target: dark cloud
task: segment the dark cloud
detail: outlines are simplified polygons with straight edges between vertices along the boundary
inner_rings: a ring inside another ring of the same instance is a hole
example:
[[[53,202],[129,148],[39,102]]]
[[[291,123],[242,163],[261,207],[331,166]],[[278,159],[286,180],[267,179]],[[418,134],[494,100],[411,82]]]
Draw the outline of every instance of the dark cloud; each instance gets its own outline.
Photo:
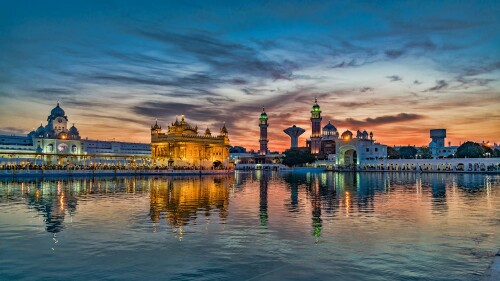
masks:
[[[402,77],[401,77],[397,75],[392,75],[390,76],[386,76],[386,78],[388,78],[391,82],[402,81]]]
[[[496,79],[478,78],[457,77],[456,81],[460,84],[454,87],[455,88],[467,89],[470,87],[476,86],[483,87],[488,85],[492,82],[497,81]]]
[[[27,132],[23,129],[22,129],[15,127],[3,127],[1,128],[0,129],[0,135],[25,135],[26,133]]]
[[[417,114],[404,113],[400,113],[396,115],[389,115],[372,118],[367,118],[363,120],[357,120],[352,118],[348,118],[344,120],[332,120],[333,124],[340,127],[345,127],[353,129],[374,127],[386,124],[404,122],[412,121],[421,119],[425,118],[425,116]]]
[[[139,124],[148,127],[152,122],[153,118],[150,118],[148,122],[148,120],[132,118],[123,117],[110,115],[94,114],[82,114],[81,117],[85,117],[81,120],[74,120],[75,125],[76,126],[78,126],[78,124],[93,124],[91,123],[85,123],[86,120],[101,119],[118,121],[123,124],[132,123]]]
[[[500,61],[496,61],[496,62],[486,64],[477,66],[467,67],[463,70],[460,76],[475,76],[477,75],[489,73],[495,71],[500,70]]]
[[[375,90],[371,87],[362,87],[364,88],[360,88],[359,91],[363,93],[368,92],[372,92]]]
[[[38,88],[34,90],[36,94],[36,97],[39,98],[51,100],[56,101],[60,99],[65,100],[69,98],[75,94],[77,90],[75,89],[59,87],[52,87],[50,88]]]
[[[398,58],[405,53],[404,52],[403,50],[386,50],[385,53],[385,55],[389,58],[393,59]]]
[[[374,56],[375,54],[370,51],[365,51],[368,53],[363,53],[358,55],[361,57],[367,57],[364,59],[351,59],[343,60],[340,62],[329,67],[333,69],[337,68],[341,68],[360,67],[362,67],[361,66],[375,62],[377,60]]]
[[[421,49],[427,51],[431,51],[436,49],[437,47],[438,46],[431,41],[432,40],[426,39],[425,40],[421,40],[419,41],[413,40],[405,44],[405,48],[410,49]]]
[[[433,87],[427,89],[423,92],[439,91],[444,89],[448,87],[449,85],[447,81],[443,80],[436,80],[436,85]]]
[[[216,74],[232,75],[236,73],[276,80],[290,80],[292,75],[292,70],[299,68],[294,62],[287,60],[272,60],[261,55],[256,49],[237,43],[222,40],[220,36],[217,36],[205,31],[201,32],[179,33],[149,29],[140,29],[133,32],[144,37],[164,43],[170,47],[182,52],[195,58],[199,61],[211,67]]]
[[[418,80],[414,80],[413,84],[418,85],[422,84],[422,82]]]
[[[148,117],[151,121],[155,118],[168,121],[169,120],[174,120],[176,116],[185,114],[186,118],[195,122],[204,123],[217,120],[221,122],[225,121],[232,122],[232,119],[222,111],[212,106],[201,106],[196,104],[190,103],[166,102],[146,102],[132,107],[132,111],[137,114]]]

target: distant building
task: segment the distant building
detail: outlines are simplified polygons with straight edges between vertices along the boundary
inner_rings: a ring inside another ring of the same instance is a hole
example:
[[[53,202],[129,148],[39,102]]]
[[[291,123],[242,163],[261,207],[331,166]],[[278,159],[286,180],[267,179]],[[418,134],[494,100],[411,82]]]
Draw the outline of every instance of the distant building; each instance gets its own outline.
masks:
[[[268,119],[268,117],[263,107],[263,110],[261,114],[259,119],[260,135],[259,141],[260,145],[259,155],[265,155],[269,153],[268,147],[268,143],[269,141],[267,137]]]
[[[277,165],[281,163],[281,159],[282,155],[278,152],[270,152],[268,148],[268,139],[267,130],[269,125],[268,122],[268,116],[264,108],[263,109],[259,117],[259,130],[260,128],[259,147],[260,147],[259,151],[255,153],[254,151],[246,152],[233,150],[230,155],[231,160],[237,165],[244,165],[248,168],[258,169],[263,167],[262,165],[266,166],[273,165]]]
[[[303,134],[305,131],[305,130],[295,125],[284,130],[285,134],[289,135],[291,139],[291,143],[290,148],[297,148],[298,146],[298,140],[299,136]]]
[[[374,141],[372,132],[369,133],[365,130],[362,132],[357,129],[356,136],[349,130],[344,131],[340,136],[336,127],[330,121],[321,131],[321,122],[322,120],[320,107],[316,99],[311,111],[311,126],[312,132],[310,140],[306,140],[306,146],[310,148],[311,152],[316,155],[319,160],[324,160],[328,162],[333,162],[338,165],[346,165],[359,164],[364,160],[383,159],[387,157],[387,146]]]
[[[445,146],[446,130],[447,129],[431,129],[430,132],[430,138],[433,140],[429,143],[429,147],[431,151],[432,156],[434,159],[439,158],[453,157],[456,153],[458,146]]]
[[[74,124],[68,128],[68,118],[58,102],[55,108],[52,109],[50,114],[47,118],[47,125],[40,124],[37,129],[32,131],[27,136],[0,135],[0,163],[17,163],[21,161],[30,161],[31,163],[60,164],[65,164],[69,163],[78,164],[83,164],[92,162],[97,163],[117,163],[115,162],[127,163],[133,161],[136,163],[141,163],[147,161],[151,156],[150,144],[112,141],[106,141],[82,139],[78,130]]]
[[[193,127],[185,121],[183,114],[180,122],[178,119],[168,127],[166,133],[162,133],[162,129],[157,122],[151,128],[151,150],[153,163],[171,166],[185,167],[187,166],[208,168],[214,166],[229,167],[229,148],[230,146],[227,128],[224,124],[217,135],[213,136],[209,128],[206,129],[203,135],[198,134],[198,126]]]

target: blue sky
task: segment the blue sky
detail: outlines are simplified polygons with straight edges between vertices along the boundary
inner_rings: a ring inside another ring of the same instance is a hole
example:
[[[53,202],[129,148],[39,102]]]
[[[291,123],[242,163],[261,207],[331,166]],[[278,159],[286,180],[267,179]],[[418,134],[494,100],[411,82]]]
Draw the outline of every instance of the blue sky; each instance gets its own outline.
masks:
[[[295,123],[307,130],[300,140],[302,145],[310,132],[309,112],[316,95],[322,108],[324,126],[330,120],[341,131],[348,129],[373,131],[377,140],[389,144],[425,144],[429,142],[428,129],[446,127],[450,141],[455,144],[467,140],[500,142],[500,82],[500,1],[178,1],[11,1],[3,1],[0,8],[0,132],[27,133],[46,117],[59,98],[71,122],[75,122],[83,137],[149,142],[149,126],[157,118],[165,128],[177,115],[184,114],[189,122],[204,129],[207,125],[215,132],[226,121],[232,144],[258,148],[258,117],[263,105],[270,117],[270,149],[281,150],[288,145],[289,140],[282,130]]]

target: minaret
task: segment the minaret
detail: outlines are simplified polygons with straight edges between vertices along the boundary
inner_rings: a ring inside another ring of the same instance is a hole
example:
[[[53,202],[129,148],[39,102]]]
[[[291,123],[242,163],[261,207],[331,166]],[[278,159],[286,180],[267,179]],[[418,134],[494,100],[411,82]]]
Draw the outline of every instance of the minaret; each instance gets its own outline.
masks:
[[[311,142],[311,153],[314,154],[318,154],[320,150],[321,142],[321,120],[322,120],[320,107],[317,103],[317,98],[315,98],[315,103],[312,108],[311,115],[311,125],[312,129]]]
[[[260,134],[260,138],[259,143],[260,141],[260,147],[259,154],[262,155],[266,155],[268,152],[268,142],[267,135],[268,121],[267,123],[268,117],[263,107],[263,110],[260,116],[259,120]]]
[[[152,127],[151,125],[151,134],[154,135],[154,134],[159,135],[157,134],[161,133],[161,126],[159,126],[157,122],[159,120],[157,119],[156,118],[155,123]]]

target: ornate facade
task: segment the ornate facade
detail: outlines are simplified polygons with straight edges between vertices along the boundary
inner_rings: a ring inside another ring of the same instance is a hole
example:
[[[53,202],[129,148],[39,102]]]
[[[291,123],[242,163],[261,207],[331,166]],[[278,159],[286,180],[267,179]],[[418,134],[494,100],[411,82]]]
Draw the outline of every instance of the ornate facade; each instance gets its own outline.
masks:
[[[206,129],[203,135],[198,133],[198,127],[189,125],[185,120],[183,115],[180,122],[178,119],[168,127],[166,133],[162,133],[162,129],[157,122],[151,128],[151,151],[154,163],[164,165],[182,167],[188,166],[209,168],[213,166],[229,167],[229,141],[228,132],[225,125],[221,128],[218,135],[213,136],[209,128]]]
[[[69,120],[65,112],[58,102],[56,106],[51,111],[47,118],[47,125],[40,124],[40,126],[24,136],[0,135],[0,163],[19,163],[23,161],[27,161],[38,164],[65,164],[70,163],[74,164],[105,163],[115,163],[119,162],[123,164],[128,163],[132,161],[138,164],[147,162],[150,157],[150,153],[151,149],[149,144],[125,142],[82,139],[79,131],[74,124],[68,128],[68,124]]]
[[[315,102],[312,108],[311,115],[311,122],[312,134],[310,140],[306,141],[307,147],[309,147],[312,154],[315,154],[319,160],[327,160],[338,165],[359,165],[363,160],[384,159],[387,157],[387,146],[374,141],[372,132],[369,133],[365,130],[362,132],[358,129],[355,136],[349,129],[340,134],[335,126],[330,122],[321,129],[321,120],[322,120],[320,107],[315,98]]]

